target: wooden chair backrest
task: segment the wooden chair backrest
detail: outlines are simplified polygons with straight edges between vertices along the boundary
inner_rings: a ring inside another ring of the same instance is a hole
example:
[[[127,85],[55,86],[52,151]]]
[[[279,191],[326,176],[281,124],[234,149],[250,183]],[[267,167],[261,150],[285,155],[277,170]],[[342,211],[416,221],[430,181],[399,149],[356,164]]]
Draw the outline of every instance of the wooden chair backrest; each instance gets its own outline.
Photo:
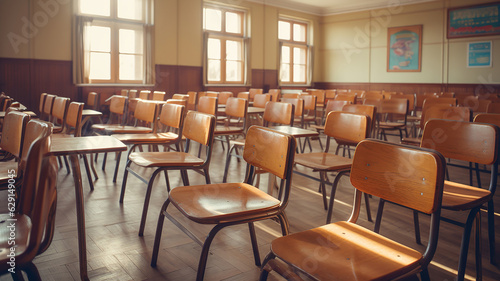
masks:
[[[214,97],[218,98],[219,96],[219,92],[206,92],[206,96],[210,97]]]
[[[27,122],[24,138],[23,141],[23,145],[21,158],[19,167],[23,170],[28,160],[28,152],[30,147],[35,140],[41,136],[47,134],[52,134],[53,124],[35,119],[33,119]]]
[[[407,115],[408,109],[408,100],[406,99],[395,99],[391,100],[383,100],[380,105],[378,113],[382,114],[388,113],[390,114]]]
[[[370,133],[370,119],[367,115],[347,112],[333,111],[328,113],[325,124],[324,134],[337,140],[352,143],[357,143],[369,137]]]
[[[181,105],[167,103],[162,106],[161,114],[160,112],[159,122],[164,125],[170,127],[179,129],[181,127],[183,120],[185,110],[185,106]],[[183,134],[181,132],[179,135]]]
[[[190,110],[195,110],[198,102],[198,93],[193,91],[188,91],[187,94],[189,98],[188,97],[187,109]]]
[[[325,105],[325,90],[312,90],[311,89],[310,94],[316,96],[316,100],[317,104]]]
[[[487,113],[496,113],[500,114],[500,103],[490,103],[487,108]]]
[[[68,106],[70,101],[70,99],[65,97],[56,97],[54,101],[52,112],[52,116],[54,117],[54,122],[60,121],[63,124],[65,120],[66,115]]]
[[[123,96],[127,96],[128,97],[129,90],[127,89],[121,89],[120,91],[120,95]]]
[[[99,110],[100,98],[100,94],[99,94],[95,92],[89,92],[87,98],[87,104],[90,108],[95,110]]]
[[[390,99],[407,99],[408,101],[408,111],[409,113],[413,111],[415,108],[415,96],[412,94],[392,94],[390,97]]]
[[[271,96],[271,101],[275,101],[275,102],[279,101],[280,96],[281,92],[281,90],[279,89],[269,89],[268,94],[272,95]]]
[[[479,99],[478,102],[478,104],[476,110],[473,112],[480,112],[484,113],[487,112],[489,105],[492,104],[492,101],[490,100]]]
[[[450,120],[463,121],[467,122],[471,121],[471,112],[469,108],[463,107],[453,107],[446,104],[436,104],[431,106],[424,111],[423,111],[420,125],[421,129],[425,129],[425,124],[431,119],[443,119]]]
[[[26,163],[22,185],[19,194],[19,213],[26,215],[31,219],[32,225],[27,244],[21,246],[26,247],[25,253],[26,257],[22,257],[18,256],[17,259],[22,260],[25,258],[29,260],[36,255],[41,253],[47,249],[53,237],[54,232],[56,200],[57,194],[56,188],[57,178],[57,162],[54,156],[43,157],[49,152],[50,146],[50,136],[52,132],[52,125],[38,120],[32,120],[27,124],[28,129],[32,129],[39,134],[34,137],[27,150]]]
[[[365,94],[360,97],[363,99],[383,99],[383,95],[382,95],[381,91],[368,91],[364,93]]]
[[[138,90],[129,90],[128,93],[128,97],[129,99],[138,98],[137,91]]]
[[[293,99],[298,98],[300,94],[298,93],[284,93],[281,98],[282,99]]]
[[[149,97],[151,93],[151,91],[147,90],[141,90],[139,93],[139,98],[143,100],[147,100],[151,99]]]
[[[216,115],[217,111],[218,103],[217,105],[218,100],[216,97],[212,97],[207,96],[203,97],[200,97],[197,110],[199,112],[214,115]]]
[[[270,129],[259,126],[251,126],[246,135],[245,145],[243,153],[244,160],[249,164],[264,170],[282,179],[291,178],[291,171],[293,166],[295,151],[295,140],[292,136],[274,131]]]
[[[23,148],[22,145],[27,123],[29,119],[28,115],[22,112],[16,111],[12,111],[7,113],[3,121],[2,135],[0,143],[2,150],[6,151],[13,155],[18,159],[21,157]]]
[[[258,94],[263,94],[263,89],[250,88],[249,91],[249,98],[252,102],[253,100],[255,95]]]
[[[483,113],[476,115],[476,117],[474,118],[474,122],[483,123],[493,124],[499,127],[500,127],[500,114],[488,113]]]
[[[166,93],[163,91],[154,91],[153,94],[152,100],[157,101],[164,101],[165,99]]]
[[[376,120],[377,109],[374,105],[369,105],[347,104],[349,105],[345,105],[342,109],[343,112],[347,112],[365,115],[369,117],[369,126],[368,130],[370,131],[375,128]]]
[[[348,104],[349,104],[353,103],[349,101],[329,100],[328,101],[325,109],[325,113],[327,114],[332,111],[342,111],[344,106]]]
[[[482,164],[489,165],[496,162],[498,151],[498,142],[499,130],[497,126],[489,124],[476,123],[459,121],[438,119],[431,119],[426,123],[421,142],[421,147],[434,149],[440,152],[444,157]]]
[[[294,116],[301,117],[303,116],[304,112],[304,100],[299,98],[282,98],[281,101],[283,103],[289,103],[294,105]]]
[[[372,139],[361,141],[356,148],[350,174],[351,184],[358,190],[378,197],[383,199],[427,214],[431,214],[440,210],[442,199],[444,181],[445,159],[436,151],[401,145]]]
[[[171,104],[175,104],[185,106],[187,106],[187,101],[183,99],[168,99],[166,102],[166,103]]]
[[[265,107],[263,117],[265,124],[272,123],[276,123],[284,125],[288,125],[293,126],[294,112],[294,107],[291,103],[275,102],[268,102]]]
[[[183,135],[188,139],[195,141],[199,143],[210,147],[213,141],[214,130],[215,126],[215,117],[216,116],[195,111],[189,111],[186,115],[184,122],[183,131]]]
[[[247,111],[248,105],[248,101],[245,99],[231,97],[227,99],[225,115],[228,116],[236,118],[243,118],[243,120],[246,120]]]
[[[436,93],[430,93],[426,92],[422,94],[418,94],[416,97],[416,108],[421,109],[423,106],[424,101],[429,98],[437,98],[437,97]]]
[[[46,118],[50,118],[50,117],[52,114],[52,110],[54,102],[54,101],[56,97],[57,96],[48,94],[45,98],[45,104],[44,102],[43,112],[46,117]]]
[[[231,92],[220,92],[219,95],[218,99],[218,104],[226,104],[228,99],[228,98],[233,97],[233,93]]]
[[[40,96],[39,108],[39,112],[42,113],[43,113],[44,109],[45,102],[46,96],[49,94],[45,93],[42,93]]]
[[[317,96],[313,95],[303,95],[300,97],[304,102],[304,110],[311,111],[311,112],[316,110],[317,104]]]
[[[240,92],[237,94],[237,98],[242,98],[248,100],[249,100],[249,93],[247,92]]]
[[[81,129],[82,113],[84,105],[84,103],[72,102],[68,105],[68,109],[65,126],[64,131],[65,129],[65,133],[69,133],[72,127],[73,129],[74,127],[74,136],[76,137],[80,137],[81,135]]]
[[[189,96],[184,94],[174,94],[172,97],[172,99],[178,99],[187,101],[189,100]]]
[[[141,100],[143,99],[139,100],[138,101],[135,112],[134,113],[134,117],[138,120],[143,121],[149,123],[155,123],[157,115],[157,103],[153,101],[147,100]]]
[[[271,101],[271,95],[267,94],[257,94],[254,96],[253,105],[254,107],[263,108],[265,108],[266,103],[269,101]]]
[[[120,116],[124,114],[125,105],[127,100],[128,99],[124,96],[114,96],[111,98],[110,107],[109,109],[111,113],[120,115]]]
[[[356,103],[357,97],[356,95],[342,94],[337,94],[337,95],[334,99],[334,100],[341,101],[349,101],[351,103]]]
[[[350,90],[348,89],[336,89],[336,94],[346,94],[350,92]]]
[[[429,98],[426,98],[423,102],[422,106],[422,110],[427,106],[431,105],[432,104],[448,104],[452,106],[456,106],[456,99],[452,98],[440,98],[433,97]]]
[[[455,93],[453,92],[441,92],[439,96],[442,97],[451,98],[455,98]]]
[[[337,90],[335,89],[327,89],[329,90],[325,90],[325,100],[327,100],[334,99],[337,94]]]

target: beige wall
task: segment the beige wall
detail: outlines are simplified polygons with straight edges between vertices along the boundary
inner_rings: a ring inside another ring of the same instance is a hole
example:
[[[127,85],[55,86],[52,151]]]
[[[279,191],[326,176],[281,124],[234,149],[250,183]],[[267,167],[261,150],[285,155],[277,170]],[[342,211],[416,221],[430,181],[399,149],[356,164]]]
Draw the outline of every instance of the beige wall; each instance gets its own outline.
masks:
[[[383,9],[347,14],[327,16],[322,19],[322,41],[319,52],[322,61],[321,68],[317,76],[316,82],[400,83],[500,83],[500,59],[496,54],[500,53],[500,36],[482,37],[474,37],[446,40],[446,26],[447,8],[478,4],[473,0],[452,1],[438,1],[415,5],[401,6],[395,6]],[[408,25],[423,25],[422,54],[421,72],[387,72],[387,28]],[[493,68],[466,68],[467,42],[489,41],[493,41]],[[493,2],[493,0],[486,0],[480,2]]]

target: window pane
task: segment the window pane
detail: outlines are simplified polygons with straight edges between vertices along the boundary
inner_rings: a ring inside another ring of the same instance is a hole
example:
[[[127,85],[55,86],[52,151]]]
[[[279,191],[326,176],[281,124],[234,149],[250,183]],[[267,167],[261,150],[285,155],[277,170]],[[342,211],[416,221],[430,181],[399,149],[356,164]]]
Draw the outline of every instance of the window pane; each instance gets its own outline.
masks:
[[[241,20],[241,14],[232,12],[227,12],[225,13],[226,17],[225,19],[226,21],[225,23],[226,27],[226,32],[235,33],[242,33]]]
[[[108,53],[99,53],[91,52],[90,57],[90,76],[89,74],[90,79],[98,79],[107,80],[111,79],[111,55]]]
[[[281,64],[281,67],[280,78],[282,82],[290,82],[290,65],[288,64]]]
[[[118,0],[118,17],[120,18],[138,20],[142,20],[143,12],[143,0]]]
[[[296,64],[306,64],[306,50],[303,48],[294,47],[294,55],[293,62]]]
[[[291,38],[291,29],[290,24],[289,22],[279,21],[279,31],[278,29],[279,34],[278,35],[279,39],[284,40],[290,40]]]
[[[306,82],[305,78],[306,76],[306,72],[305,65],[294,65],[293,68],[293,81],[296,82]]]
[[[221,11],[219,10],[212,9],[206,8],[205,11],[204,23],[205,29],[210,30],[217,31],[221,31],[222,22],[221,17]]]
[[[282,46],[282,63],[290,63],[290,47],[286,46]]]
[[[305,25],[297,24],[293,24],[293,40],[296,41],[305,42],[306,40],[306,30]]]
[[[241,52],[241,44],[243,44],[239,41],[226,40],[226,59],[229,60],[241,60],[242,55]]]
[[[86,14],[98,15],[103,16],[110,16],[110,0],[81,0],[80,2],[79,0],[80,6],[80,12]]]
[[[124,29],[119,29],[119,53],[143,54],[143,39],[142,30]]]
[[[111,43],[111,28],[109,27],[97,26],[92,26],[88,28],[89,33],[88,35],[90,39],[90,49],[91,51],[95,51],[110,52],[111,48],[110,49]]]
[[[221,59],[221,43],[219,39],[208,38],[208,46],[207,50],[208,54],[208,59]]]
[[[243,81],[242,80],[242,63],[239,61],[227,61],[226,64],[226,81],[231,82]]]
[[[208,64],[207,79],[209,81],[220,81],[221,79],[221,65],[220,60],[208,60]]]
[[[143,55],[129,55],[119,54],[119,80],[142,80],[143,66]]]

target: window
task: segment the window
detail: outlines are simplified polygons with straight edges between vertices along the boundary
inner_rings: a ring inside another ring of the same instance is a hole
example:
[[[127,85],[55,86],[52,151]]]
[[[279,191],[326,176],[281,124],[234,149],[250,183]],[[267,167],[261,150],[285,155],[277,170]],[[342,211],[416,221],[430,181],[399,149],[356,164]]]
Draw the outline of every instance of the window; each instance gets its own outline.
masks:
[[[308,61],[309,51],[309,47],[307,44],[307,35],[308,25],[306,23],[282,19],[278,21],[278,38],[280,41],[281,54],[280,73],[280,80],[282,84],[307,84],[308,82],[309,65]]]
[[[152,69],[151,46],[152,27],[150,18],[152,5],[151,0],[79,0],[75,34],[77,61],[76,65],[77,79],[75,79],[78,84],[95,83],[135,83],[139,84],[152,83],[151,75],[147,75],[153,71],[146,71]]]
[[[205,69],[206,83],[211,84],[245,84],[245,68],[246,64],[245,51],[244,25],[245,13],[241,11],[217,7],[207,6],[203,10],[203,27],[206,39],[205,43],[206,47],[204,51],[206,54]]]

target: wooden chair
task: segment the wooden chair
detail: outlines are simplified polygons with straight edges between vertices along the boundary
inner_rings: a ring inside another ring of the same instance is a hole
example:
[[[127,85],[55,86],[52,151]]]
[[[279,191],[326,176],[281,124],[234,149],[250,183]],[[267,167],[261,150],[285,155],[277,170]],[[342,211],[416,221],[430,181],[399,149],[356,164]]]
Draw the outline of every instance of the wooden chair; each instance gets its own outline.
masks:
[[[196,109],[198,102],[198,93],[193,91],[188,91],[190,92],[187,92],[188,97],[187,110],[196,110]]]
[[[236,137],[245,135],[245,131],[247,127],[247,115],[248,101],[244,99],[229,97],[226,103],[225,114],[225,119],[223,125],[219,125],[215,127],[214,136],[217,138],[224,136],[229,150],[230,144],[230,136]]]
[[[46,97],[49,94],[45,93],[42,93],[40,96],[39,104],[39,108],[38,108],[40,115],[40,119],[43,119],[45,101]]]
[[[204,97],[200,97],[197,108],[197,111],[203,113],[210,114],[216,116],[217,114],[218,103],[218,99],[215,97],[210,97],[206,96]]]
[[[53,133],[59,133],[63,131],[68,107],[70,102],[70,99],[65,97],[56,97],[54,100],[53,107],[51,112],[51,116],[49,120],[53,123]]]
[[[247,92],[240,92],[237,94],[237,98],[241,98],[244,99],[249,100],[249,93]]]
[[[233,93],[231,92],[220,92],[218,98],[218,104],[221,105],[225,105],[230,97],[233,97]]]
[[[357,96],[353,94],[347,93],[345,94],[337,94],[334,99],[334,100],[341,101],[348,101],[354,104],[355,104],[357,100]]]
[[[121,89],[120,91],[120,95],[123,96],[129,97],[128,96],[129,90],[127,89]]]
[[[254,96],[253,105],[254,107],[263,108],[265,108],[267,102],[270,101],[271,101],[272,96],[268,94],[257,94]]]
[[[26,164],[25,175],[17,202],[18,209],[10,213],[0,214],[0,225],[6,232],[9,226],[15,221],[15,273],[10,273],[15,280],[24,280],[21,271],[25,271],[30,280],[41,280],[37,269],[32,260],[38,255],[42,253],[50,246],[54,234],[57,190],[56,192],[57,172],[57,162],[54,157],[43,157],[49,152],[50,144],[50,136],[52,125],[39,120],[31,120],[27,126],[30,131],[40,132],[29,148]],[[11,267],[8,263],[12,260],[9,255],[13,246],[9,235],[0,235],[0,272],[7,272]]]
[[[304,102],[304,114],[303,119],[304,127],[306,127],[310,124],[318,125],[318,120],[317,103],[316,98],[317,100],[317,96],[313,95],[302,95],[300,98],[305,101]],[[324,104],[321,108],[321,111],[323,111],[325,107],[324,108]]]
[[[451,211],[469,211],[466,223],[462,223],[448,218],[441,218],[445,221],[464,227],[458,267],[458,280],[464,280],[470,236],[474,220],[476,220],[476,253],[476,274],[479,279],[481,275],[480,218],[479,212],[482,204],[488,204],[488,223],[490,247],[490,259],[494,264],[495,245],[494,240],[494,209],[492,199],[497,185],[499,136],[500,132],[497,126],[489,124],[465,122],[452,120],[431,119],[426,123],[420,147],[435,149],[447,158],[487,165],[491,165],[491,176],[489,189],[487,190],[451,181],[445,181],[442,208]],[[375,231],[379,231],[384,203],[382,198],[379,205],[375,227]],[[419,242],[418,219],[418,213],[414,213],[417,242]],[[437,137],[436,132],[438,132],[441,137]]]
[[[491,113],[500,114],[500,103],[490,103],[487,108],[487,113]]]
[[[490,100],[479,99],[478,102],[476,109],[473,111],[476,113],[486,113],[488,110],[488,108],[493,102]]]
[[[269,271],[274,270],[288,278],[297,277],[297,271],[317,280],[392,280],[420,273],[422,280],[430,280],[427,268],[432,259],[437,247],[443,186],[445,160],[440,154],[433,151],[393,144],[375,140],[364,140],[358,146],[352,163],[351,182],[356,189],[352,213],[348,221],[337,222],[275,239],[271,245],[271,251],[264,261],[260,280],[266,280]],[[429,241],[424,253],[373,232],[356,224],[360,211],[362,193],[367,193],[418,211],[431,215]],[[417,163],[407,161],[416,157],[421,161]],[[401,167],[407,167],[408,173],[401,173]],[[280,266],[277,259],[285,261],[286,265]]]
[[[212,154],[212,148],[215,125],[215,116],[193,111],[189,111],[186,115],[184,122],[182,134],[186,137],[186,143],[184,152],[132,152],[129,156],[123,178],[120,200],[123,201],[128,174],[129,172],[133,175],[140,178],[144,182],[148,183],[139,232],[139,236],[143,236],[144,230],[152,187],[155,179],[158,174],[163,171],[174,170],[179,170],[185,187],[190,186],[188,177],[187,170],[202,170],[207,184],[210,184],[209,167]],[[204,159],[195,156],[189,153],[191,140],[207,147],[207,152]],[[132,163],[140,167],[147,168],[156,168],[148,180],[141,177],[138,173],[133,171],[130,167]]]
[[[367,91],[362,95],[359,97],[362,99],[377,99],[382,100],[384,98],[382,94],[382,91]]]
[[[408,133],[406,125],[407,121],[408,107],[408,103],[409,103],[407,99],[393,99],[391,100],[382,100],[380,107],[377,111],[379,116],[382,120],[377,122],[377,136],[382,137],[387,141],[386,131],[395,131],[395,130],[399,132],[400,140],[403,138],[403,131],[405,131],[405,136],[408,137]]]
[[[150,100],[151,91],[149,90],[141,90],[139,93],[139,94],[138,98],[144,100]]]
[[[453,92],[442,92],[438,95],[441,97],[451,98],[455,98],[455,93]]]
[[[151,264],[152,267],[156,267],[165,216],[171,220],[191,237],[202,245],[202,251],[197,272],[197,280],[203,280],[207,260],[211,243],[218,232],[225,227],[240,224],[248,224],[252,243],[255,265],[260,266],[260,257],[253,222],[273,218],[279,220],[283,236],[288,234],[288,222],[284,210],[287,205],[290,192],[295,146],[295,142],[292,136],[279,133],[269,129],[258,126],[252,126],[248,131],[242,158],[247,162],[247,171],[244,183],[228,183],[212,185],[187,186],[173,189],[161,209],[156,232]],[[202,224],[215,224],[206,239],[202,242],[168,213],[167,209],[170,203],[191,221]],[[273,174],[281,179],[279,198],[277,199],[260,190],[252,185],[255,172],[257,168]],[[272,139],[272,142],[262,142],[267,139]],[[203,192],[215,189],[218,192]]]
[[[377,109],[374,105],[348,104],[343,107],[342,111],[347,112],[365,115],[369,117],[369,136],[372,136],[375,128],[376,127]],[[355,147],[358,142],[349,142],[338,140],[336,140],[338,147],[337,145],[336,155],[338,155],[338,151],[340,147],[343,147],[343,155],[345,158],[345,152],[347,147],[348,157],[351,158],[350,147]]]
[[[165,99],[166,93],[163,91],[154,91],[152,95],[152,100],[157,101],[164,101]]]
[[[54,101],[57,96],[48,94],[49,95],[46,95],[44,104],[43,109],[43,111],[40,116],[42,120],[46,121],[50,121],[50,117],[51,118]]]
[[[87,102],[86,104],[88,108],[93,110],[100,111],[100,94],[95,92],[89,92],[87,98]]]
[[[139,98],[138,91],[134,89],[130,90],[129,90],[127,94],[127,96],[130,100],[131,99]],[[123,95],[123,92],[122,93]]]
[[[251,88],[249,90],[249,100],[252,101],[253,101],[256,94],[263,94],[263,89]]]
[[[281,101],[283,103],[289,103],[293,105],[294,107],[294,124],[298,125],[298,127],[303,128],[304,126],[304,100],[299,98],[282,98]]]
[[[298,93],[283,93],[281,97],[281,98],[280,102],[281,101],[284,99],[295,99],[299,97],[301,95]]]
[[[267,127],[273,124],[277,124],[293,126],[294,118],[294,107],[291,103],[275,102],[267,102],[264,110],[263,119],[263,125]],[[237,154],[231,154],[232,150],[237,153],[237,149],[245,146],[245,141],[237,140],[231,140],[230,143],[230,147],[227,153],[226,157],[226,161],[223,178],[223,183],[227,182],[227,178],[231,156],[234,156],[241,159],[241,156]]]
[[[351,102],[349,101],[339,101],[331,99],[330,98],[327,102],[326,106],[324,111],[326,116],[327,116],[329,112],[334,111],[342,111],[343,107],[347,104],[351,104]],[[314,129],[320,133],[324,131],[324,125],[311,125],[311,128]],[[322,143],[321,138],[318,138],[321,150],[323,150],[323,146]],[[324,124],[323,120],[321,124]]]
[[[109,110],[110,112],[107,124],[94,124],[90,127],[96,132],[102,131],[111,126],[123,125],[125,121],[125,108],[127,97],[115,95],[111,99]]]
[[[324,152],[309,153],[297,154],[295,158],[295,164],[302,165],[320,173],[320,190],[323,196],[323,203],[325,210],[328,210],[327,223],[330,223],[331,219],[335,194],[338,183],[342,175],[349,173],[352,163],[352,159],[336,155],[329,153],[330,143],[330,137],[342,142],[357,143],[369,137],[370,118],[365,115],[344,112],[334,111],[328,114],[324,132],[327,137],[327,144]],[[327,205],[326,185],[327,181],[326,177],[329,172],[334,172],[338,173],[332,185],[329,207]],[[371,221],[368,198],[366,196],[366,200],[368,220]]]
[[[11,178],[12,171],[15,171],[16,184],[20,183],[19,179],[21,179],[22,173],[19,167],[19,162],[23,152],[23,145],[26,127],[26,125],[29,119],[29,116],[22,112],[14,111],[6,114],[4,118],[4,124],[2,130],[2,136],[0,144],[2,159],[0,163],[0,189],[3,190],[8,188],[9,179]]]
[[[271,95],[271,101],[278,102],[280,98],[281,90],[279,89],[269,89],[268,94]]]

